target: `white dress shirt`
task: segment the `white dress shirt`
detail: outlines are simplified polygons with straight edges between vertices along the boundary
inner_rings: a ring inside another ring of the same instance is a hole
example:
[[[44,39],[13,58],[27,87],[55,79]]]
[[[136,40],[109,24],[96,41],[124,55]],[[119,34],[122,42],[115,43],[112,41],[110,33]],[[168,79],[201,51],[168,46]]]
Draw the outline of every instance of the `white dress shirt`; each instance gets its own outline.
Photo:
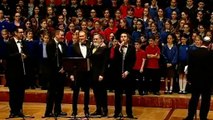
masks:
[[[80,46],[81,53],[83,56],[83,58],[86,58],[87,54],[87,47],[85,45],[81,45],[81,43],[79,43],[79,48]]]

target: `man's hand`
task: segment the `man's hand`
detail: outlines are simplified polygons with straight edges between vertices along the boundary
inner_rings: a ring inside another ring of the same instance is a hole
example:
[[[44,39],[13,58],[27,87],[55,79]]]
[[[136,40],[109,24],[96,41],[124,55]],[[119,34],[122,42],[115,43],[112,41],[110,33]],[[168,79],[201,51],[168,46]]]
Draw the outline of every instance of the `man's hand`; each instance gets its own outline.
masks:
[[[21,55],[22,59],[24,59],[28,57],[23,53],[21,53]]]
[[[70,75],[71,82],[72,81],[76,80],[74,79],[74,75]]]
[[[128,76],[129,72],[128,71],[124,71],[126,72],[122,73],[122,78],[124,79]]]
[[[99,75],[99,78],[98,79],[100,83],[103,79],[103,76]]]
[[[59,73],[64,73],[65,72],[63,68],[63,66],[59,71]]]

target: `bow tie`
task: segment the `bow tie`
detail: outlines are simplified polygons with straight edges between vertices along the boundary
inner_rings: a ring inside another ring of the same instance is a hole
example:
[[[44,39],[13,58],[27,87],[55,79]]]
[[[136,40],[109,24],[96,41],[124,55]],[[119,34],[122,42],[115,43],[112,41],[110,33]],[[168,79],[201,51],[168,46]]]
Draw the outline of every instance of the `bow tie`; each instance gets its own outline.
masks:
[[[58,44],[62,45],[64,43],[62,42],[58,42]]]
[[[127,48],[127,46],[125,45],[123,46],[121,47],[123,48]]]
[[[86,46],[86,43],[81,43],[81,46]]]
[[[21,40],[18,40],[17,43],[21,43]]]

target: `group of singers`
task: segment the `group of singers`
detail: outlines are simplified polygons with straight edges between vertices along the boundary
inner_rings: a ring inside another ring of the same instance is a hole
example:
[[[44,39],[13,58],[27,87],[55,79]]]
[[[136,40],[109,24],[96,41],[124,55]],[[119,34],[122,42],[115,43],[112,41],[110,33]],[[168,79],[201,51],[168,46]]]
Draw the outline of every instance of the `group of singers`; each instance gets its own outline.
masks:
[[[61,105],[64,93],[64,88],[66,76],[70,79],[73,91],[72,112],[71,116],[77,116],[78,112],[78,108],[77,106],[79,93],[81,89],[84,91],[84,109],[85,117],[94,116],[99,116],[104,117],[108,116],[106,79],[108,79],[106,73],[111,74],[109,79],[113,79],[112,84],[115,91],[115,105],[114,118],[122,117],[122,95],[124,91],[126,95],[126,113],[128,118],[134,118],[132,110],[132,97],[134,85],[132,78],[133,65],[135,65],[136,57],[136,51],[133,45],[129,44],[130,38],[129,34],[124,32],[120,34],[120,40],[119,45],[117,40],[113,40],[111,44],[112,44],[113,49],[109,49],[108,45],[101,34],[95,33],[89,41],[85,31],[78,31],[72,36],[77,38],[78,41],[74,41],[73,45],[69,49],[64,41],[64,31],[60,30],[56,30],[53,37],[50,36],[46,30],[41,34],[42,44],[38,46],[40,47],[41,57],[44,60],[42,64],[43,76],[42,78],[48,80],[47,90],[46,109],[44,117],[54,117],[65,116],[68,114],[62,111]],[[10,38],[6,44],[6,63],[5,72],[7,83],[9,90],[9,98],[10,96],[9,104],[11,109],[9,118],[24,117],[23,110],[23,105],[25,90],[26,79],[28,78],[29,67],[31,67],[28,62],[34,58],[30,55],[27,44],[25,39],[29,38],[33,33],[29,31],[26,32],[21,27],[17,27],[14,33],[14,36]],[[87,59],[90,59],[91,70],[82,72],[68,72],[63,69],[63,57],[67,57],[67,51],[72,53],[71,57],[79,57]],[[90,87],[93,88],[96,104],[96,111],[90,114],[89,107]],[[24,37],[24,31],[26,35]]]

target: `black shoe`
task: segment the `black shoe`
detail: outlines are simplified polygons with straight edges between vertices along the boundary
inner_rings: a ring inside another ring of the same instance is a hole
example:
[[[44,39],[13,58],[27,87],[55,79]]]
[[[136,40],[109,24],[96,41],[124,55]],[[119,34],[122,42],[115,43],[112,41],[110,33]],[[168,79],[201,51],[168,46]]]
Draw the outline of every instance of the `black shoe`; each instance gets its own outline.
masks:
[[[128,117],[126,118],[133,118],[135,117],[131,114],[126,116]]]
[[[187,117],[182,120],[193,120],[193,116],[191,119],[191,117]]]
[[[122,113],[115,113],[113,116],[114,118],[123,117]]]
[[[54,114],[52,113],[45,113],[44,117],[54,117]]]
[[[61,112],[59,113],[55,113],[55,116],[58,116],[56,117],[61,116],[66,116],[68,114],[65,112]]]
[[[160,93],[158,92],[154,92],[154,95],[160,95]]]
[[[9,118],[15,118],[19,117],[17,114],[11,113],[10,112]]]
[[[102,115],[101,111],[96,111],[91,114],[93,116],[99,115]]]
[[[73,111],[71,115],[72,116],[77,116],[77,112]]]
[[[18,115],[18,117],[25,117],[25,116],[21,111]]]
[[[103,117],[107,117],[108,115],[108,113],[107,112],[103,112],[101,116]]]
[[[88,118],[90,115],[89,111],[85,111],[84,113],[86,118]]]

